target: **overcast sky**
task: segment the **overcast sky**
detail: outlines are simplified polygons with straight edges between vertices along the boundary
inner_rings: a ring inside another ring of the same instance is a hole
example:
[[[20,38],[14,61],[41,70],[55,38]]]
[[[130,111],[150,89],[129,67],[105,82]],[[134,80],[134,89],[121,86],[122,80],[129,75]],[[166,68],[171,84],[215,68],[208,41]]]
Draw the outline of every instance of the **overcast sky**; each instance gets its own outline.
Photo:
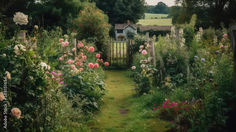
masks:
[[[175,5],[175,0],[146,0],[147,4],[150,5],[157,5],[157,3],[161,1],[168,5],[168,6],[172,6]]]

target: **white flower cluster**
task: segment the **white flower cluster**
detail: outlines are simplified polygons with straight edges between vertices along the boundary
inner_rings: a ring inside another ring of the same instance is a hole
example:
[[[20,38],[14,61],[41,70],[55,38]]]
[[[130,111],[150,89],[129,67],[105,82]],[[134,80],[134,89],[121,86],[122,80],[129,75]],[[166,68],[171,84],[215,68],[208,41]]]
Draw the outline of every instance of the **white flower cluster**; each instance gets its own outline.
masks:
[[[45,63],[46,62],[41,62],[40,64],[41,68],[46,70],[50,70],[50,66]]]
[[[26,51],[26,47],[21,44],[16,45],[14,47],[14,51],[16,55],[20,55],[21,53],[21,51]]]
[[[201,40],[203,33],[203,29],[204,28],[200,27],[198,32],[197,33],[196,38],[198,42]]]
[[[27,25],[28,23],[28,15],[23,14],[25,13],[20,12],[16,12],[13,18],[13,22],[14,20],[15,24],[20,25]]]

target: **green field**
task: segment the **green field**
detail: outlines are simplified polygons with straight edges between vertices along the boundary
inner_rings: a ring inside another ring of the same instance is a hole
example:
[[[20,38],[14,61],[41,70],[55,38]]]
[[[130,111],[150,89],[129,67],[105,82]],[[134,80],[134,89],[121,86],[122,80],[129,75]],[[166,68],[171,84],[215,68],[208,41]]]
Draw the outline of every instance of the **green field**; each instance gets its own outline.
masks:
[[[145,13],[145,19],[140,19],[138,23],[136,24],[140,24],[144,26],[151,25],[166,26],[171,26],[172,24],[172,19],[170,18],[165,18],[161,19],[161,17],[166,17],[169,15],[165,14],[155,14]],[[154,18],[158,18],[159,19],[154,19]]]
[[[155,19],[156,18],[160,19],[164,17],[167,17],[169,15],[167,14],[155,14],[149,13],[145,13],[145,19]]]

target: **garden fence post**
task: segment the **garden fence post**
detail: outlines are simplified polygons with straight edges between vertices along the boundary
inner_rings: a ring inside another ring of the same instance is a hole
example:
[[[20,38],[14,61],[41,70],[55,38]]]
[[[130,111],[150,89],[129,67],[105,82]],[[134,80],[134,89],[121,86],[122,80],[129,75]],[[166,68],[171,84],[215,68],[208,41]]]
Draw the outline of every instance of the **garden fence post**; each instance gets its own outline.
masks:
[[[127,40],[126,44],[127,42],[127,48],[126,52],[128,53],[126,53],[127,59],[127,65],[129,65],[129,60],[130,60],[129,56],[130,52],[129,47],[130,49],[130,40]]]
[[[150,50],[150,56],[152,59],[152,61],[150,62],[152,62],[155,68],[156,64],[155,53],[155,45],[154,44],[155,40],[153,39],[152,39],[149,41],[150,47],[151,45]]]

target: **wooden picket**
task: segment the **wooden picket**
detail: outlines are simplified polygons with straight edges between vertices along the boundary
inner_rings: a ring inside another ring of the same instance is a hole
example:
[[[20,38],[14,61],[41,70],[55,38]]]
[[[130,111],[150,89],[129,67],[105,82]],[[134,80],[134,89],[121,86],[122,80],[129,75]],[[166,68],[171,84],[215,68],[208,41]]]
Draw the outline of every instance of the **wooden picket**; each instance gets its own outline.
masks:
[[[131,40],[127,40],[119,41],[113,40],[111,39],[109,43],[109,51],[108,55],[111,65],[116,66],[127,66],[129,63],[129,58],[130,54],[129,47],[132,42]]]

